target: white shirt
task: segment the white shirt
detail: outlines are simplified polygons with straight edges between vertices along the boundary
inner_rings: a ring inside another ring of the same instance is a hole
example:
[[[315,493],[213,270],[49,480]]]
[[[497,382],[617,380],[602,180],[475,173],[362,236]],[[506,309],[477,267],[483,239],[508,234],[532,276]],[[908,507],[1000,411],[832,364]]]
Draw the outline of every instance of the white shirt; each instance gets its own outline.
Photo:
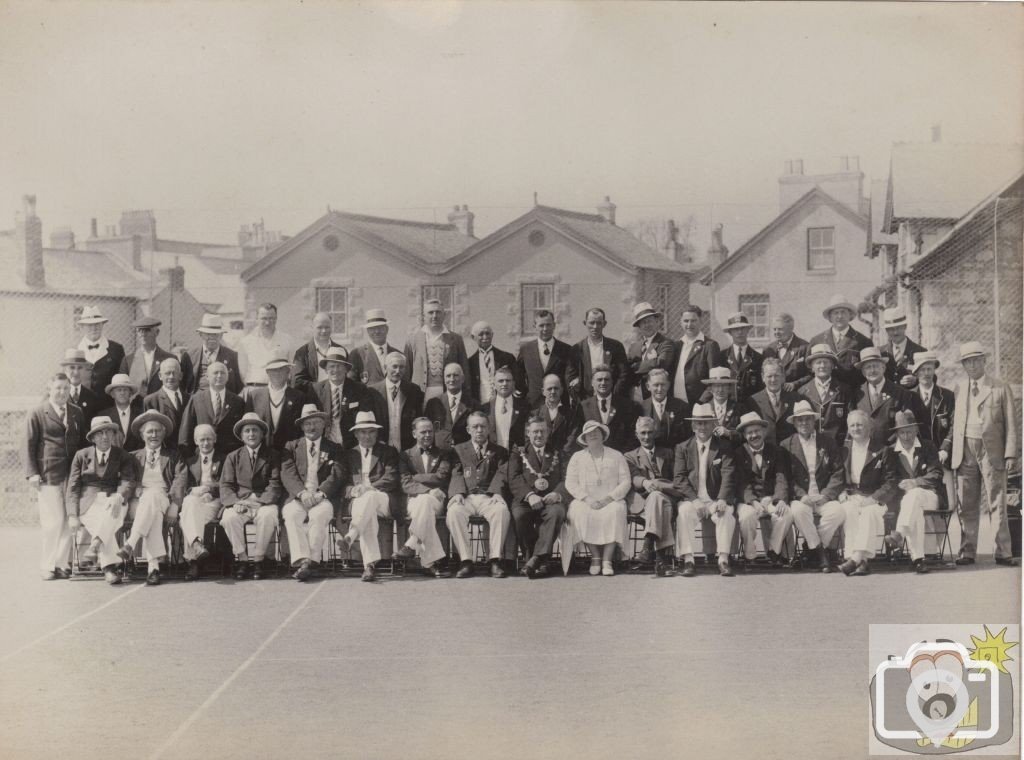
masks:
[[[735,356],[737,362],[741,362],[749,349],[748,346],[741,346],[734,344],[733,348],[733,352]]]
[[[830,383],[822,384],[816,377],[814,381],[820,399],[824,400],[828,394],[830,389]]]
[[[780,342],[777,350],[778,358],[783,359],[790,349],[790,347],[792,340],[792,335],[787,341],[783,342],[785,343]]]
[[[985,397],[984,390],[990,386],[986,376],[982,376],[975,381],[967,378],[967,412],[965,422],[965,438],[983,438],[982,404]],[[977,397],[972,392],[972,386],[976,383],[978,390]]]
[[[901,456],[905,458],[905,463],[908,469],[913,473],[914,465],[914,458],[916,450],[921,448],[920,440],[916,438],[914,444],[909,451],[903,447],[903,443],[898,440],[894,447],[894,451]]]
[[[426,451],[421,451],[421,460],[424,473],[430,472],[430,454],[429,450],[424,450]]]
[[[553,344],[554,340],[544,341],[538,338],[537,341],[540,360],[543,368],[546,370],[551,357],[551,353],[553,350]],[[548,351],[549,354],[545,355],[545,347]]]
[[[270,402],[271,400],[271,414],[273,429],[277,429],[282,408],[286,387],[276,389],[268,387]]]
[[[216,479],[212,475],[214,452],[207,454],[198,453],[201,470],[200,485],[209,485],[214,483]]]
[[[218,409],[218,401],[219,403],[219,409],[223,411],[225,407],[225,390],[216,390],[210,387],[209,391],[210,393],[212,409],[216,412]]]
[[[832,334],[834,342],[837,346],[839,342],[844,338],[845,338],[850,329],[849,325],[841,332],[837,331],[833,326],[832,330]]]
[[[496,370],[493,348],[479,349],[479,354],[480,386],[479,390],[481,403],[486,403],[491,400],[494,394],[493,386],[494,380],[494,374]],[[490,367],[488,367],[487,362],[488,356],[490,359]]]
[[[929,406],[931,397],[935,391],[935,385],[926,388],[923,383],[919,383],[918,390],[923,403],[927,407]]]
[[[368,449],[361,447],[359,447],[361,458],[361,480],[363,485],[370,485],[370,480],[371,458],[372,449]]]
[[[595,345],[588,336],[587,343],[590,359],[591,369],[604,363],[604,343],[603,339]]]
[[[513,406],[512,399],[497,396],[493,399],[494,407],[494,413],[496,424],[496,435],[498,444],[506,449],[509,448],[509,438],[513,413]],[[505,411],[502,411],[504,405]]]
[[[595,395],[595,399],[602,423],[607,425],[611,415],[612,407],[611,396],[603,398]],[[603,403],[604,409],[601,408]]]
[[[861,474],[869,453],[869,444],[870,440],[866,438],[863,442],[851,441],[851,480],[854,485],[859,485]]]
[[[238,352],[239,369],[243,379],[247,383],[257,383],[268,384],[269,380],[263,367],[278,355],[287,354],[293,342],[290,336],[278,330],[271,338],[265,338],[260,335],[258,327],[240,341]]]
[[[905,352],[907,343],[907,339],[905,336],[903,340],[900,344],[892,343],[891,345],[891,349],[894,360],[899,361],[903,356]]]
[[[685,335],[683,336],[678,363],[673,385],[673,390],[675,397],[683,399],[685,401],[689,401],[686,391],[685,384],[685,366],[693,347],[696,342],[705,340],[704,332],[700,331],[695,337],[691,338]]]
[[[109,342],[106,337],[102,337],[96,341],[90,342],[87,338],[83,338],[80,342],[78,348],[85,352],[85,359],[91,363],[94,363],[107,354],[109,349]],[[93,349],[89,348],[90,345],[95,345],[99,347]]]
[[[142,353],[144,361],[144,365],[147,375],[148,376],[152,375],[153,364],[155,357],[155,348],[149,352],[142,348]]]
[[[798,434],[798,440],[802,449],[809,473],[809,484],[808,493],[812,496],[818,496],[819,492],[815,475],[817,467],[817,458],[816,435],[813,435],[806,439]]]
[[[713,398],[712,401],[714,412],[720,424],[724,424],[727,414],[727,402],[720,402]]]
[[[119,422],[126,438],[129,433],[131,407],[129,406],[123,409],[117,408],[117,410],[119,417]]]
[[[321,438],[311,441],[304,438],[303,443],[306,449],[307,457],[307,472],[305,480],[305,489],[314,493],[319,487],[319,482],[317,472],[319,465]]]
[[[873,405],[877,404],[880,401],[884,385],[884,378],[882,381],[876,384],[870,383],[871,382],[866,383],[868,387],[868,396]]]
[[[698,498],[704,501],[711,501],[707,486],[707,476],[709,467],[710,453],[710,441],[703,442],[698,439],[696,442],[698,449],[699,458],[698,465],[699,469],[698,486]],[[700,450],[703,446],[703,452]]]
[[[756,451],[748,445],[745,445],[755,465],[760,470],[763,466],[764,446]]]
[[[176,393],[180,395],[180,388],[173,391],[162,385],[162,389],[177,411],[182,409],[182,402],[176,397]]]
[[[656,414],[656,417],[659,421],[665,417],[665,412],[667,401],[667,399],[660,401],[654,400],[652,396],[652,407]]]
[[[66,407],[59,407],[50,402],[51,409],[53,409],[57,417],[63,421],[66,425]],[[124,424],[122,421],[122,425],[124,428]],[[125,429],[127,433],[127,428],[125,428]]]
[[[556,406],[557,407],[549,407],[545,404],[546,409],[550,420],[554,420],[557,416],[559,412],[560,407]]]

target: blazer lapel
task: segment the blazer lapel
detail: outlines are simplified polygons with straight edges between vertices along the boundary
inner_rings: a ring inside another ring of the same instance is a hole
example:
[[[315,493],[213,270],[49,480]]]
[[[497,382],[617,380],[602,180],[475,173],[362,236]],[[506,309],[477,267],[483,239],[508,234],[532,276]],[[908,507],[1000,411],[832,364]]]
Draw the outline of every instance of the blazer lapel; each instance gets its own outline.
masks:
[[[374,469],[376,465],[378,460],[378,456],[377,452],[379,443],[377,444],[370,450],[369,463],[369,468],[366,474],[369,475]]]

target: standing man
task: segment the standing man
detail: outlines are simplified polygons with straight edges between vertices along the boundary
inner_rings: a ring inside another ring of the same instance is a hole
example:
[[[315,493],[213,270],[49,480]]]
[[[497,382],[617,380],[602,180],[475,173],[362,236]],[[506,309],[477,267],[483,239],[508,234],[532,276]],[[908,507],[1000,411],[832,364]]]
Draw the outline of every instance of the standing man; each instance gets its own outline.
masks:
[[[465,346],[461,336],[449,330],[444,323],[444,310],[439,299],[429,299],[424,302],[424,326],[410,336],[406,343],[404,351],[407,358],[407,367],[410,373],[410,380],[424,390],[425,400],[444,395],[444,369],[448,363],[458,363],[462,368],[464,377],[469,377],[469,365]]]
[[[542,386],[543,402],[531,411],[531,415],[543,416],[548,422],[550,427],[548,440],[550,445],[558,450],[563,451],[569,450],[575,443],[574,433],[576,412],[569,407],[568,403],[564,402],[563,383],[557,375],[546,375]]]
[[[464,390],[464,377],[462,367],[457,363],[450,363],[444,368],[445,394],[428,399],[425,404],[424,415],[432,421],[435,440],[440,448],[449,449],[458,444],[469,440],[467,425],[469,414],[477,409],[473,401]]]
[[[309,398],[323,411],[330,416],[326,431],[327,438],[349,449],[356,444],[356,437],[352,431],[352,427],[359,412],[372,410],[373,404],[369,392],[362,383],[348,378],[352,365],[347,351],[342,347],[332,347],[320,366],[327,371],[327,379],[313,384]]]
[[[872,435],[877,444],[888,445],[895,422],[896,414],[901,411],[911,411],[917,419],[923,419],[925,415],[919,396],[907,390],[896,383],[885,379],[886,361],[877,347],[869,347],[861,350],[860,359],[854,366],[864,375],[865,382],[853,392],[850,402],[850,410],[857,408],[866,413],[873,420]]]
[[[489,416],[490,426],[490,435],[492,442],[510,451],[515,446],[524,446],[526,421],[529,415],[529,408],[525,399],[514,397],[515,388],[513,370],[509,367],[504,367],[496,371],[494,379],[494,394],[490,402],[483,404],[480,409]]]
[[[141,317],[132,324],[136,334],[137,346],[135,351],[124,358],[119,372],[128,375],[135,386],[136,393],[143,397],[158,390],[162,384],[159,375],[160,364],[166,358],[177,358],[174,354],[161,348],[157,343],[161,321],[153,317]],[[191,382],[192,366],[186,354],[181,361],[181,370],[186,386]]]
[[[720,359],[720,366],[728,367],[732,375],[736,380],[736,402],[742,406],[749,397],[763,388],[761,370],[763,358],[761,354],[748,345],[748,335],[752,327],[746,315],[740,311],[729,316],[723,329],[731,336],[732,344],[723,349]]]
[[[164,359],[161,363],[160,372],[161,388],[144,398],[142,406],[144,410],[154,409],[169,418],[173,422],[172,429],[165,441],[165,445],[172,449],[177,449],[181,425],[187,402],[189,397],[187,393],[183,393],[180,387],[181,379],[180,365],[177,359]]]
[[[501,350],[493,346],[493,329],[486,321],[478,321],[471,327],[471,336],[477,344],[478,350],[468,359],[469,367],[470,391],[483,405],[490,401],[494,394],[494,378],[496,371],[506,367],[512,369],[515,365],[515,355]]]
[[[567,390],[566,375],[571,359],[571,346],[553,337],[556,322],[553,313],[547,310],[538,310],[533,317],[537,338],[521,344],[516,362],[516,385],[526,397],[528,404],[532,407],[542,402],[543,398],[542,390],[544,377],[549,374],[556,374],[562,381],[564,390]],[[568,396],[562,400],[569,401]]]
[[[838,294],[833,296],[823,312],[824,318],[831,323],[831,327],[810,339],[811,345],[826,344],[836,358],[837,365],[835,371],[836,379],[852,388],[859,386],[863,381],[863,377],[859,370],[854,366],[862,350],[871,346],[871,340],[866,336],[853,329],[850,324],[857,312],[856,307],[843,296]]]
[[[327,356],[330,349],[341,346],[332,339],[332,320],[329,314],[318,312],[312,319],[313,336],[311,340],[298,348],[294,355],[294,371],[292,379],[292,386],[301,392],[308,394],[314,383],[323,381],[327,379],[326,370],[322,368],[321,363]]]
[[[270,383],[265,387],[256,387],[251,390],[245,402],[245,410],[259,415],[269,426],[267,444],[279,452],[283,452],[285,444],[302,436],[303,432],[298,420],[302,412],[305,399],[302,393],[288,384],[292,366],[286,355],[282,354],[269,362],[263,367]]]
[[[240,341],[238,354],[239,366],[243,381],[247,388],[266,386],[269,382],[263,367],[273,359],[282,355],[289,355],[293,350],[295,343],[289,335],[277,330],[276,326],[278,315],[276,306],[271,303],[263,303],[257,309],[257,327]]]
[[[91,390],[96,394],[102,396],[105,388],[119,370],[125,357],[125,351],[121,344],[110,340],[103,335],[105,325],[108,321],[96,306],[84,306],[78,322],[84,330],[84,336],[77,347],[84,352],[85,360],[92,364],[92,374],[89,382]],[[108,405],[112,400],[106,399],[100,403],[102,407]]]
[[[809,351],[806,362],[812,373],[812,377],[798,389],[798,394],[810,403],[812,408],[818,415],[818,431],[829,435],[840,447],[845,443],[847,432],[846,414],[850,405],[853,391],[849,386],[835,379],[833,372],[838,363],[837,359],[831,348],[825,344],[815,344]]]
[[[143,399],[137,395],[137,387],[127,374],[116,374],[105,390],[105,395],[113,399],[113,405],[100,412],[101,416],[106,416],[118,425],[119,430],[115,432],[115,438],[112,444],[130,452],[134,451],[142,447],[143,443],[136,433],[133,423],[145,410]]]
[[[403,353],[395,351],[385,357],[385,380],[369,386],[375,405],[375,418],[379,420],[386,435],[386,443],[399,451],[404,451],[414,446],[413,421],[423,413],[423,391],[407,379],[406,367],[407,361]]]
[[[92,365],[85,359],[85,352],[79,349],[67,349],[63,359],[60,364],[61,370],[69,377],[69,401],[82,410],[86,426],[91,421],[92,417],[98,414],[106,398],[94,392],[82,382],[82,371],[92,369]]]
[[[789,422],[788,418],[794,407],[801,397],[796,391],[785,391],[783,360],[773,357],[763,359],[761,372],[764,389],[754,394],[746,402],[746,412],[756,412],[769,425],[765,437],[767,442],[774,444],[781,442],[797,431]]]
[[[185,453],[191,453],[193,449],[195,432],[198,426],[206,424],[214,428],[216,436],[216,450],[223,457],[238,446],[234,430],[236,425],[242,418],[245,411],[245,405],[241,397],[226,389],[229,373],[227,366],[220,362],[215,362],[206,369],[209,382],[208,388],[193,395],[186,405],[178,435],[178,446]]]
[[[784,375],[784,390],[793,392],[809,378],[810,372],[805,360],[809,345],[807,341],[794,334],[794,320],[791,314],[784,312],[774,318],[772,328],[774,341],[766,346],[763,352],[763,358],[776,358],[781,361]]]
[[[365,385],[381,382],[385,376],[385,361],[388,354],[398,350],[387,342],[389,324],[384,309],[366,309],[364,329],[367,339],[366,343],[355,348],[350,355],[352,366],[351,375]]]
[[[631,399],[613,395],[613,370],[606,365],[598,365],[594,367],[591,383],[594,395],[585,399],[580,403],[576,420],[578,436],[587,420],[595,420],[602,423],[609,431],[605,439],[605,445],[621,453],[632,450],[636,445],[634,422],[638,415],[636,405]]]
[[[947,498],[946,505],[956,505],[955,483],[951,467],[951,460],[953,440],[953,425],[955,413],[955,398],[954,391],[937,385],[936,372],[940,364],[937,354],[929,351],[915,353],[915,362],[911,369],[918,382],[914,391],[920,398],[926,414],[921,424],[921,437],[929,440],[937,447],[939,460],[943,467],[943,479]]]
[[[648,302],[641,302],[634,305],[632,326],[639,332],[639,339],[631,343],[627,349],[628,383],[633,400],[639,403],[650,395],[646,377],[653,368],[660,368],[671,372],[676,354],[676,344],[660,331],[663,315]]]
[[[23,462],[27,481],[36,489],[42,540],[40,571],[44,580],[70,577],[71,565],[71,537],[68,527],[65,506],[65,490],[72,460],[84,437],[85,425],[83,411],[69,403],[69,379],[64,373],[57,373],[50,378],[47,388],[48,398],[28,415]]]
[[[653,419],[656,427],[656,446],[672,449],[691,435],[687,422],[690,411],[689,405],[681,399],[669,396],[670,380],[668,371],[661,368],[654,368],[648,374],[647,385],[651,395],[643,400],[640,411],[642,415]]]
[[[1006,504],[1006,474],[1015,465],[1018,447],[1017,430],[1018,419],[1010,387],[1001,380],[986,373],[987,352],[979,342],[972,341],[960,345],[960,360],[967,375],[956,387],[952,453],[952,467],[959,480],[959,513],[963,534],[958,565],[970,565],[975,563],[980,516],[983,500],[995,534],[995,562],[1000,565],[1015,566],[1019,564],[1012,556]]]
[[[883,314],[883,324],[889,341],[880,349],[887,362],[885,376],[888,381],[900,384],[905,387],[913,387],[916,383],[912,370],[917,354],[926,351],[924,347],[907,338],[907,318],[903,309],[898,307],[886,309]]]
[[[222,344],[222,337],[225,333],[220,315],[208,314],[203,315],[200,325],[197,329],[202,345],[188,351],[189,361],[194,369],[192,380],[186,387],[186,391],[190,394],[209,388],[209,381],[206,375],[210,366],[216,362],[222,362],[228,369],[227,389],[236,394],[240,394],[243,387],[237,352]]]
[[[722,356],[719,344],[715,341],[706,337],[701,328],[703,312],[698,306],[687,306],[681,316],[682,338],[675,346],[674,360],[669,370],[673,381],[671,394],[693,406],[700,400],[704,390],[704,382],[710,375],[712,367],[722,367]]]
[[[605,336],[604,331],[607,323],[604,309],[593,307],[586,312],[584,322],[587,332],[587,337],[572,346],[570,360],[566,374],[566,379],[571,394],[580,400],[594,395],[591,379],[595,366],[602,365],[610,367],[612,371],[612,393],[616,396],[629,395],[629,371],[625,347],[621,342]]]
[[[664,577],[667,572],[667,563],[676,541],[672,526],[674,504],[684,497],[674,484],[674,451],[670,448],[656,446],[657,425],[654,419],[642,415],[636,421],[635,434],[640,446],[624,455],[629,467],[633,487],[628,511],[633,514],[642,514],[644,531],[643,547],[637,559],[642,564],[654,564],[655,576]]]

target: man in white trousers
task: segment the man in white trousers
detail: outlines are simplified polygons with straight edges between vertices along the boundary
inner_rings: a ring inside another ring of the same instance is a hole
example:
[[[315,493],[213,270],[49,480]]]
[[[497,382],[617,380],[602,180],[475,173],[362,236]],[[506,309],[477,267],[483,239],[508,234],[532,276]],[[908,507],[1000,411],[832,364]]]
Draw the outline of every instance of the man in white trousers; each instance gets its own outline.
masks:
[[[847,420],[849,440],[843,451],[845,486],[838,499],[844,508],[844,548],[846,559],[840,567],[846,576],[864,576],[870,574],[868,560],[874,557],[880,544],[879,536],[884,535],[884,518],[887,511],[886,502],[896,493],[895,484],[896,479],[888,449],[872,439],[872,420],[866,413],[860,410],[853,410]]]
[[[204,538],[207,524],[220,521],[223,509],[220,499],[220,480],[224,457],[217,445],[216,429],[210,424],[199,424],[193,432],[196,449],[191,456],[181,458],[178,465],[183,471],[185,492],[180,517],[180,525],[183,537],[184,555],[187,561],[186,580],[197,580],[200,574],[200,563],[210,554],[204,543]]]
[[[756,558],[756,535],[758,524],[762,526],[764,544],[769,561],[775,567],[782,567],[781,553],[784,542],[795,519],[788,504],[789,494],[789,466],[787,456],[778,446],[767,441],[767,434],[771,424],[756,412],[748,412],[741,417],[737,432],[744,438],[744,444],[736,449],[734,455],[737,474],[737,519],[747,566]]]

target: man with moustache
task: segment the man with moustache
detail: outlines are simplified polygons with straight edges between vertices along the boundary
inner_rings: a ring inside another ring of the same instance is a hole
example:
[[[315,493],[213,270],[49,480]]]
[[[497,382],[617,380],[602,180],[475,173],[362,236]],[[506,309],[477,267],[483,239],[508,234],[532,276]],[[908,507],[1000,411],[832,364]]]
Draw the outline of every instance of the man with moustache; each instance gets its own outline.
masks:
[[[471,336],[477,344],[478,349],[469,359],[469,387],[471,394],[483,404],[489,403],[494,394],[494,378],[497,371],[503,368],[515,369],[515,355],[497,348],[493,344],[493,329],[486,321],[478,321],[471,327]]]
[[[387,444],[399,451],[404,451],[414,446],[414,437],[412,431],[413,421],[423,413],[423,390],[408,380],[406,370],[407,359],[403,353],[395,351],[385,356],[385,379],[369,386],[375,405],[375,418],[380,422]]]

